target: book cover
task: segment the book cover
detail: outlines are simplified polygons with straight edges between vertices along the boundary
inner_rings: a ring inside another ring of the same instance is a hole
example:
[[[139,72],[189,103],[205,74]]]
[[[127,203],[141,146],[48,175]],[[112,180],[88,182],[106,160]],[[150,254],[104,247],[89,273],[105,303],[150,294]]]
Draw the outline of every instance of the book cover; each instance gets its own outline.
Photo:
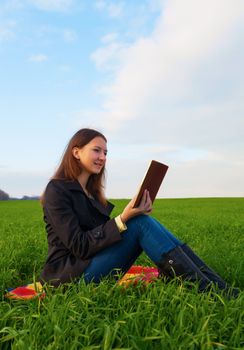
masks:
[[[133,208],[135,208],[139,206],[142,197],[145,190],[148,190],[152,201],[152,204],[155,199],[159,189],[168,169],[168,166],[164,164],[154,160],[152,160],[140,187],[134,203]]]

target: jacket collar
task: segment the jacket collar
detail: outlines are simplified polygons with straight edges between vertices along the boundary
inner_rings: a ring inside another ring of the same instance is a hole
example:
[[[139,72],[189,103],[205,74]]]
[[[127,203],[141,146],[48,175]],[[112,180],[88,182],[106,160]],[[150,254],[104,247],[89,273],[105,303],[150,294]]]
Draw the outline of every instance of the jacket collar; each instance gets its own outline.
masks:
[[[85,195],[85,193],[82,187],[78,181],[79,180],[69,180],[71,181],[66,181],[65,183],[65,187],[70,190],[80,191],[84,193]]]
[[[100,203],[100,202],[95,199],[93,199],[89,198],[78,181],[79,180],[73,180],[75,181],[70,181],[66,182],[66,185],[67,189],[74,191],[78,191],[82,192],[84,196],[88,199],[94,208],[95,208],[101,213],[108,216],[110,215],[114,207],[114,206],[111,202],[107,202],[107,206],[106,207]]]

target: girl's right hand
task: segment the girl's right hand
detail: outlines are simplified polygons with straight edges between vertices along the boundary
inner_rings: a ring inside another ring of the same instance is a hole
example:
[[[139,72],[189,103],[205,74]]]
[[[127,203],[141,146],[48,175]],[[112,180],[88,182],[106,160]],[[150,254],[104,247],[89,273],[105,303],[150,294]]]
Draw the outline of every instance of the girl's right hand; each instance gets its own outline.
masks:
[[[122,222],[125,223],[130,219],[136,216],[141,215],[148,215],[151,213],[152,209],[152,204],[148,190],[145,190],[142,197],[140,204],[138,207],[134,208],[133,207],[136,197],[133,198],[124,209],[121,215],[120,214]]]

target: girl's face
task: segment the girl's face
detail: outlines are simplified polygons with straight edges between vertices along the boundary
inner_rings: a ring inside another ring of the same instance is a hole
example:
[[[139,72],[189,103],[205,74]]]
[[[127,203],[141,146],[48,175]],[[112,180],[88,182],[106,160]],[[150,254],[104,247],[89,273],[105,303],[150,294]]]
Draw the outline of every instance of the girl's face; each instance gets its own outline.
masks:
[[[79,159],[82,166],[83,171],[87,172],[89,175],[94,174],[99,174],[105,165],[106,161],[107,149],[107,145],[105,140],[101,137],[96,137],[83,147],[82,148],[74,147],[73,150],[73,154],[75,158]]]

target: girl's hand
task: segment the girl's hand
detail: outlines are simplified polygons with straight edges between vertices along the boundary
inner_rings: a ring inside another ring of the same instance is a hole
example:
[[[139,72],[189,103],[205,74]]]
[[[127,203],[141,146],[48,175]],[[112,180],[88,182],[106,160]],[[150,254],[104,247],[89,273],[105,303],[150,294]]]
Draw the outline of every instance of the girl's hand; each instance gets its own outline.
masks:
[[[151,213],[152,209],[152,204],[148,190],[145,190],[142,197],[140,204],[138,207],[134,208],[133,207],[136,197],[133,198],[124,209],[121,215],[121,219],[123,223],[124,223],[133,217],[140,215],[148,215]]]

